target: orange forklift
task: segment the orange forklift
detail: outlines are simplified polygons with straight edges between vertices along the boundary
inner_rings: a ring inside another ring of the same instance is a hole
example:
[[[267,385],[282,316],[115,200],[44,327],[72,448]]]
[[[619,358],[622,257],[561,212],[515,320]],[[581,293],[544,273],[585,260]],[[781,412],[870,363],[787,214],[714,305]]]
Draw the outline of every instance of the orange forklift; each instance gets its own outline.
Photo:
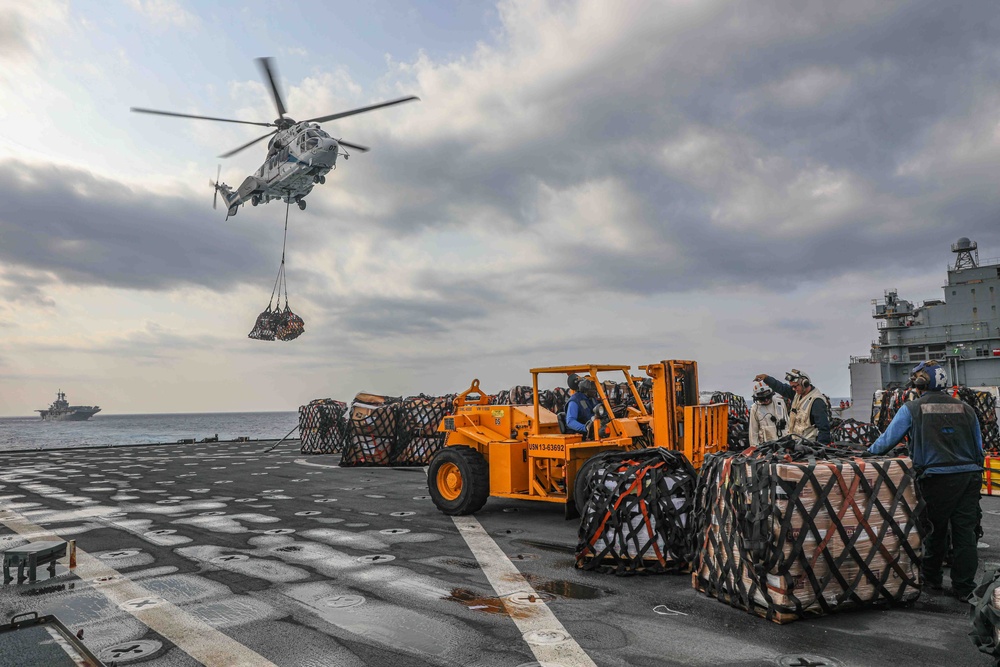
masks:
[[[439,510],[448,515],[468,515],[480,510],[490,496],[563,503],[567,518],[577,517],[589,495],[588,481],[592,456],[606,451],[636,449],[647,444],[684,452],[698,469],[706,453],[727,449],[727,405],[698,405],[697,363],[692,361],[663,361],[641,367],[652,384],[651,412],[645,407],[628,366],[595,364],[531,369],[533,396],[532,405],[491,405],[478,380],[455,398],[454,413],[444,418],[438,430],[447,433],[445,445],[430,461],[428,475],[429,494]],[[566,430],[563,418],[540,405],[538,377],[543,374],[580,375],[580,388],[596,402],[592,424],[587,436]],[[598,374],[620,373],[635,403],[621,417],[616,417]]]

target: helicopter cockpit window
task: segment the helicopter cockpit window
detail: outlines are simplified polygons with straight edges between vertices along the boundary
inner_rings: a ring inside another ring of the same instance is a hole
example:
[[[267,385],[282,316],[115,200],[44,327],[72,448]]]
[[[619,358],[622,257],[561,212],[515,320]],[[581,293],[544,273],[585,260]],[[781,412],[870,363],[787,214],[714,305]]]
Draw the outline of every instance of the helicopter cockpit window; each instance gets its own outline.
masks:
[[[320,137],[319,131],[314,130],[309,130],[303,133],[301,141],[303,142],[302,147],[307,150],[314,148],[318,145]]]

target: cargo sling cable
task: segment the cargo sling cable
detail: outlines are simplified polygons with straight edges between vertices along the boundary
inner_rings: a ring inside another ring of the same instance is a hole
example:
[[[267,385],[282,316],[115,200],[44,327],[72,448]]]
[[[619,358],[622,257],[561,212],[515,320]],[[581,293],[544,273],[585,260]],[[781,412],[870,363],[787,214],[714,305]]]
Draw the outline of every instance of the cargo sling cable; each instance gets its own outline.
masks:
[[[285,259],[287,243],[287,232],[290,203],[286,203],[286,210],[283,240],[282,257],[272,294],[267,308],[258,317],[254,327],[248,335],[250,339],[270,341],[277,339],[284,341],[294,340],[304,332],[304,322],[301,317],[292,312],[289,306],[287,288],[285,277]],[[283,290],[285,298],[285,307],[281,309],[281,298]]]

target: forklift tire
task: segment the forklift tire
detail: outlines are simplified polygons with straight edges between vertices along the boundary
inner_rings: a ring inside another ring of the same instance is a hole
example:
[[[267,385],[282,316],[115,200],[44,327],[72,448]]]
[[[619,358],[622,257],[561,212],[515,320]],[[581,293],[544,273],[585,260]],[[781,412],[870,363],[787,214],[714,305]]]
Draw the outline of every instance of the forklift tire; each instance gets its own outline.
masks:
[[[597,469],[602,457],[599,455],[595,455],[584,462],[577,473],[574,482],[573,497],[576,508],[579,514],[583,516],[586,505],[592,495],[591,480],[590,478]]]
[[[428,473],[428,481],[429,493],[435,505],[442,513],[453,516],[473,514],[484,506],[489,496],[489,474],[487,462],[478,451],[466,446],[449,446],[439,451],[430,462]]]

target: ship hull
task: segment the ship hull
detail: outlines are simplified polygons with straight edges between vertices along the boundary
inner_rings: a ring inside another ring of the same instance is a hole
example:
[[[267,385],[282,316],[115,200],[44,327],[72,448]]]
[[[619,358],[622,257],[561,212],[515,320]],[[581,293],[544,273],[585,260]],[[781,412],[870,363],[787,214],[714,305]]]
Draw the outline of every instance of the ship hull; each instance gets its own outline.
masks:
[[[84,412],[80,411],[78,412],[71,412],[51,414],[41,414],[41,418],[44,420],[53,421],[85,421],[90,419],[97,412]]]

